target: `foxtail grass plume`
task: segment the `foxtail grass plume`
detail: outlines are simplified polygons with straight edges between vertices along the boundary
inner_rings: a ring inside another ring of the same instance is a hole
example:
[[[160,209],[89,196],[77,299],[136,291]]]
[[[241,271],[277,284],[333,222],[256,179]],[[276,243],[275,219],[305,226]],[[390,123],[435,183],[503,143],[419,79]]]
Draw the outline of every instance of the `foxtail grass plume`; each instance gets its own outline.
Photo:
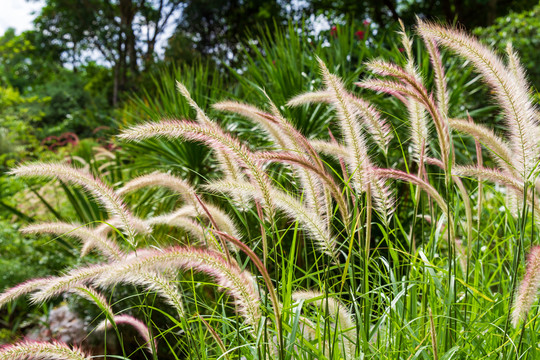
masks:
[[[431,23],[418,21],[418,31],[424,38],[433,40],[449,48],[461,56],[472,62],[476,69],[482,74],[485,81],[493,89],[494,94],[504,113],[510,134],[512,148],[517,158],[518,171],[525,180],[532,176],[536,169],[540,154],[540,145],[538,141],[539,125],[535,110],[529,95],[529,90],[524,85],[523,73],[517,65],[517,57],[511,56],[509,69],[498,56],[476,39],[462,31],[448,28]]]
[[[8,303],[20,297],[28,294],[38,290],[43,286],[49,283],[54,278],[49,277],[47,278],[41,278],[33,279],[26,281],[6,290],[0,294],[0,309]]]
[[[142,221],[133,216],[121,199],[111,188],[91,174],[87,172],[61,164],[49,163],[34,163],[29,165],[22,165],[10,171],[11,175],[30,177],[48,177],[57,178],[62,181],[67,182],[81,186],[93,195],[105,208],[110,214],[118,218],[123,229],[127,232],[129,241],[134,245],[136,232],[148,233],[149,229]]]
[[[524,277],[515,295],[512,314],[512,325],[517,326],[520,321],[525,319],[531,307],[537,298],[537,293],[540,286],[540,246],[535,246],[531,248],[528,256],[526,270]]]
[[[149,226],[164,225],[176,227],[181,228],[193,237],[200,243],[205,243],[210,235],[209,230],[194,220],[190,217],[175,211],[175,212],[158,216],[152,217],[146,220],[146,221]],[[219,244],[208,244],[215,249],[219,249]],[[212,245],[217,245],[217,248]]]
[[[154,291],[163,297],[180,312],[183,312],[180,295],[174,286],[162,274],[174,269],[193,270],[202,272],[213,277],[218,285],[231,295],[238,311],[245,321],[256,329],[261,317],[261,302],[254,277],[247,270],[242,270],[235,260],[228,261],[223,254],[212,250],[189,247],[174,247],[161,250],[147,249],[127,256],[125,260],[108,264],[94,265],[74,270],[63,276],[55,278],[48,278],[45,283],[40,282],[29,290],[22,288],[26,291],[35,291],[37,286],[40,290],[32,295],[33,302],[42,302],[52,297],[87,283],[92,283],[97,286],[108,287],[120,282],[144,286],[147,290]],[[16,289],[11,292],[17,295],[20,291]]]
[[[420,79],[406,70],[394,64],[380,60],[375,60],[368,63],[367,66],[372,72],[381,76],[390,77],[398,81],[378,80],[367,80],[357,83],[358,86],[394,95],[398,94],[407,98],[406,104],[413,100],[421,104],[428,112],[433,119],[439,143],[441,158],[446,167],[449,163],[450,147],[450,137],[447,119],[442,115],[433,98],[427,91]],[[413,132],[413,141],[421,141],[420,139],[414,140],[415,133]],[[420,127],[417,131],[424,132]],[[422,148],[419,149],[421,153]]]
[[[72,347],[60,342],[51,342],[53,343],[37,341],[24,341],[19,343],[0,346],[0,360],[89,360],[92,358],[80,349],[76,347]]]
[[[278,108],[266,93],[264,93],[273,115],[277,120],[283,132],[291,145],[291,150],[308,163],[313,164],[314,168],[320,171],[311,172],[302,167],[293,167],[302,187],[304,191],[304,201],[307,207],[318,213],[322,218],[327,219],[328,226],[329,215],[331,211],[331,205],[329,201],[330,195],[328,189],[322,185],[322,181],[318,175],[327,172],[316,153],[311,147],[307,138],[300,133],[288,120],[284,118]]]
[[[325,225],[326,223],[325,219],[321,219],[318,214],[305,207],[301,201],[282,191],[273,188],[270,193],[274,206],[285,212],[290,217],[298,221],[302,224],[304,229],[309,233],[318,244],[320,251],[337,260],[336,243],[335,237],[332,236],[329,230]],[[246,182],[242,183],[222,181],[215,181],[205,186],[206,189],[215,192],[220,192],[229,194],[235,192],[241,192],[247,196],[256,199],[261,199],[262,195],[256,187]]]
[[[148,327],[145,323],[138,319],[130,315],[116,315],[111,319],[114,321],[114,325],[110,320],[104,320],[96,327],[96,331],[103,331],[116,325],[128,325],[134,328],[144,341],[144,346],[150,353],[154,353],[154,350],[157,349],[157,339],[153,338],[152,340],[150,331]]]
[[[346,93],[353,107],[356,108],[358,115],[378,146],[382,150],[385,155],[388,151],[388,145],[393,136],[390,126],[383,118],[378,110],[370,103],[352,94]],[[326,103],[331,104],[332,94],[330,91],[324,90],[319,90],[321,91],[309,92],[300,94],[289,100],[287,105],[291,107],[296,107],[307,104],[318,103]]]
[[[492,130],[484,126],[471,121],[455,119],[449,119],[449,123],[452,128],[462,133],[466,133],[479,141],[489,152],[492,158],[496,161],[500,168],[505,170],[516,176],[520,176],[522,175],[517,173],[516,169],[513,151],[507,143],[493,132]]]
[[[348,206],[342,193],[342,191],[328,172],[324,171],[321,172],[321,169],[312,162],[309,161],[306,157],[297,155],[296,153],[271,151],[269,152],[259,152],[255,154],[259,159],[266,161],[274,161],[294,165],[303,168],[318,177],[317,182],[324,184],[330,196],[336,201],[340,212],[343,216],[343,217],[346,222],[349,215]],[[319,216],[322,218],[328,217],[328,212],[318,212]],[[349,155],[346,151],[344,147],[340,147],[344,150],[345,154]],[[322,141],[320,143],[326,143],[328,142]],[[315,211],[314,207],[309,207]],[[330,202],[330,199],[325,201]],[[315,151],[318,151],[314,148]]]
[[[157,171],[149,174],[143,175],[130,180],[124,186],[117,190],[118,194],[123,196],[131,192],[147,187],[158,187],[156,186],[167,188],[180,195],[187,204],[193,205],[196,203],[195,198],[195,189],[186,181],[176,176],[166,173]]]
[[[286,150],[292,148],[290,140],[285,137],[280,126],[279,125],[277,120],[270,114],[252,105],[231,101],[223,101],[211,105],[217,110],[229,112],[237,114],[247,118],[259,125],[269,136],[272,141],[277,145],[279,150]]]
[[[354,359],[356,338],[357,338],[355,321],[348,308],[341,302],[323,293],[312,291],[297,291],[292,294],[292,298],[296,301],[304,300],[308,303],[312,303],[323,313],[333,317],[335,320],[334,330],[339,333],[339,338],[341,341],[340,350],[345,352],[346,356],[345,359]]]
[[[420,164],[424,161],[422,157],[427,154],[427,145],[429,141],[429,129],[426,117],[426,112],[424,107],[421,102],[411,96],[406,96],[407,100],[407,106],[409,122],[410,122],[412,146],[413,152],[413,159]],[[417,83],[422,83],[422,79],[418,73],[414,60],[412,46],[413,44],[406,32],[403,22],[400,20],[401,31],[399,33],[401,37],[401,41],[406,57],[405,71],[414,78]]]
[[[94,288],[82,285],[82,286],[75,287],[69,291],[93,303],[99,307],[107,318],[111,319],[114,315],[112,308],[106,298],[100,293],[96,290]]]
[[[319,174],[326,171],[315,152],[311,147],[308,140],[297,130],[296,130],[288,120],[283,117],[277,107],[265,93],[272,114],[267,113],[253,106],[232,102],[222,102],[214,105],[215,108],[240,114],[260,125],[274,142],[279,152],[285,151],[294,153],[306,163],[311,163],[315,169],[319,170]],[[313,173],[293,162],[293,169],[300,182],[304,193],[303,197],[305,203],[322,217],[327,218],[330,211],[330,205],[328,201],[329,195],[327,189],[322,185],[317,172]]]
[[[263,206],[270,206],[271,200],[269,196],[270,182],[259,163],[254,157],[248,148],[235,138],[225,132],[218,126],[211,123],[202,125],[187,121],[169,120],[156,123],[149,123],[138,125],[124,131],[119,137],[125,140],[139,141],[154,137],[183,138],[187,140],[197,141],[205,143],[213,149],[225,152],[233,158],[243,167],[247,169],[251,180],[256,184],[264,195],[263,200]],[[241,181],[235,178],[234,181]],[[271,207],[269,212],[272,213]]]
[[[83,256],[94,248],[98,249],[102,254],[112,260],[118,260],[126,256],[125,255],[116,243],[94,229],[88,228],[82,225],[59,222],[55,222],[53,223],[42,223],[29,225],[21,229],[21,232],[26,234],[45,233],[63,236],[63,235],[76,238],[82,241],[84,251],[81,251],[81,256]]]
[[[31,296],[32,303],[42,303],[52,298],[88,283],[92,280],[98,277],[108,270],[111,265],[103,264],[98,264],[72,270],[63,276],[48,278],[46,282],[40,283],[39,287],[32,289],[34,292]],[[119,264],[115,262],[111,264]]]
[[[113,287],[119,284],[127,284],[141,287],[150,292],[154,292],[164,299],[170,305],[174,308],[180,317],[184,317],[185,313],[181,294],[178,289],[173,280],[158,272],[146,269],[140,269],[129,262],[115,266],[111,266],[109,270],[102,276],[93,281],[94,285],[104,288]]]
[[[135,258],[132,263],[128,264],[128,268],[135,268],[146,269],[156,271],[166,271],[173,268],[199,271],[211,276],[215,279],[217,284],[230,294],[234,300],[237,310],[247,323],[251,325],[254,329],[258,328],[259,321],[262,315],[260,307],[261,303],[255,280],[249,272],[241,269],[237,262],[232,258],[230,262],[220,253],[210,250],[191,247],[174,247],[159,251],[149,252],[141,259]]]
[[[198,218],[208,218],[207,210],[219,229],[237,238],[241,238],[241,234],[235,223],[229,215],[219,208],[211,204],[204,202],[204,210],[200,203],[195,188],[191,186],[188,182],[176,176],[167,173],[157,172],[149,174],[138,177],[129,181],[120,189],[119,194],[125,194],[146,187],[152,187],[157,186],[167,188],[179,194],[187,205],[171,213],[160,215],[146,221],[147,225],[154,225],[159,223],[166,224],[167,220],[173,222],[170,225],[183,227],[202,240],[201,226],[194,226],[187,217]]]
[[[214,149],[215,155],[220,166],[226,177],[232,180],[237,181],[243,180],[244,176],[241,169],[241,165],[234,160],[232,155],[227,151],[222,149]],[[189,104],[196,112],[196,121],[202,124],[213,126],[213,123],[203,110],[198,105],[192,98],[187,88],[181,83],[178,80],[176,83],[178,91],[182,94]],[[237,206],[240,210],[244,210],[248,208],[248,203],[240,197],[234,196],[235,201]]]
[[[360,125],[357,119],[357,110],[348,99],[344,85],[338,77],[330,73],[323,61],[318,59],[324,82],[327,89],[331,96],[331,103],[336,109],[338,116],[345,143],[351,154],[348,158],[354,186],[359,193],[365,192],[368,182],[367,175],[369,167],[369,159],[364,137],[360,129]]]
[[[363,119],[363,123],[368,124],[367,129],[373,131],[372,135],[379,140],[379,145],[386,154],[390,133],[389,129],[382,119],[378,112],[366,102],[348,93],[342,81],[336,76],[331,74],[322,60],[318,59],[326,89],[324,99],[332,105],[336,110],[338,120],[343,133],[345,145],[342,152],[344,156],[339,156],[340,160],[343,159],[347,164],[351,173],[352,183],[358,194],[369,190],[369,196],[373,197],[377,209],[383,220],[387,221],[392,214],[394,201],[391,193],[382,179],[378,179],[375,174],[370,171],[372,166],[368,153],[364,135],[361,130],[359,119]],[[288,105],[296,105],[321,99],[321,93],[316,93],[317,96],[308,94],[293,98]],[[327,146],[322,149],[338,150],[334,147]]]

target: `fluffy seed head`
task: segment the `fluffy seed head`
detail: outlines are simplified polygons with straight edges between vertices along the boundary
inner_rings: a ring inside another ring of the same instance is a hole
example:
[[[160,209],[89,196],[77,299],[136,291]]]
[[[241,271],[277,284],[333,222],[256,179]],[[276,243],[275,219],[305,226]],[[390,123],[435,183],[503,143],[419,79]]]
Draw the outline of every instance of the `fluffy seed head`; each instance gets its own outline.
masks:
[[[47,233],[61,236],[64,235],[76,238],[82,241],[84,250],[84,252],[81,252],[81,256],[89,252],[92,248],[96,248],[105,256],[113,260],[117,260],[123,258],[125,255],[120,249],[118,245],[94,229],[88,228],[82,225],[59,222],[51,223],[32,224],[21,229],[21,232],[29,234],[32,233]]]
[[[92,358],[79,349],[75,347],[71,348],[66,344],[58,342],[52,342],[52,343],[37,341],[25,341],[15,344],[5,345],[0,348],[0,360],[88,360]]]
[[[150,334],[149,328],[140,320],[132,316],[128,315],[117,315],[113,317],[115,325],[120,325],[124,324],[132,326],[137,332],[144,340],[146,349],[151,353],[153,352],[153,348],[157,348],[157,339],[151,339]],[[107,320],[105,320],[96,327],[96,331],[102,331],[113,326],[111,322]],[[154,346],[152,346],[152,341],[153,343]]]
[[[530,251],[527,261],[526,272],[515,296],[512,314],[512,323],[516,327],[520,320],[525,319],[532,305],[535,301],[537,297],[537,292],[540,285],[540,246],[534,246]]]
[[[522,78],[514,65],[514,71],[506,67],[501,59],[479,41],[462,31],[447,28],[431,23],[419,21],[418,26],[418,31],[424,38],[433,40],[453,50],[473,63],[475,67],[483,76],[488,85],[494,90],[495,97],[502,108],[511,134],[512,146],[517,155],[520,167],[519,171],[525,179],[531,176],[539,158],[540,148],[537,136],[539,127],[534,108],[528,94],[528,88],[524,87]]]
[[[118,218],[122,227],[128,234],[129,241],[134,243],[134,237],[136,232],[148,233],[149,229],[144,223],[132,215],[118,195],[108,186],[88,172],[61,164],[55,163],[33,163],[35,164],[23,165],[18,167],[10,171],[10,173],[17,176],[34,177],[50,177],[57,178],[62,181],[67,182],[81,186],[93,195],[105,208],[110,214]]]

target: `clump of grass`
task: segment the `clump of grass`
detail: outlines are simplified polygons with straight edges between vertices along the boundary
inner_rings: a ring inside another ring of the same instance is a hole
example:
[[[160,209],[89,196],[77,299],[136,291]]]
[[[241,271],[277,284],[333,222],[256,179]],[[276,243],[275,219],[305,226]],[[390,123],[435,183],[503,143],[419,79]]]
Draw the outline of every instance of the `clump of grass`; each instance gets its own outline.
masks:
[[[533,242],[537,207],[537,165],[540,158],[538,118],[518,56],[509,47],[506,62],[464,32],[420,21],[417,26],[433,71],[432,87],[414,55],[414,43],[403,27],[400,33],[405,65],[375,59],[366,64],[374,76],[360,81],[361,94],[355,93],[318,57],[322,88],[298,95],[287,101],[289,107],[329,106],[335,115],[333,121],[340,134],[330,140],[307,138],[283,114],[284,107],[267,99],[260,107],[227,100],[214,104],[216,110],[238,114],[256,123],[271,145],[259,150],[225,129],[200,108],[182,83],[176,86],[196,114],[195,120],[168,119],[131,126],[119,135],[120,140],[142,142],[155,137],[201,143],[212,149],[223,177],[198,186],[168,173],[150,171],[115,188],[82,170],[62,164],[25,164],[11,171],[13,175],[57,178],[90,191],[103,206],[116,230],[106,225],[82,225],[63,222],[29,225],[22,231],[74,237],[82,243],[81,257],[96,249],[101,262],[72,269],[63,275],[33,280],[14,287],[0,295],[0,306],[27,294],[37,304],[69,291],[93,301],[102,311],[99,330],[125,322],[136,328],[155,359],[160,348],[182,349],[191,357],[307,359],[490,358],[504,351],[506,358],[536,357],[537,322],[524,323],[521,329],[513,328],[530,312],[535,301],[539,277],[538,247],[532,247],[525,276],[516,293],[522,252]],[[470,61],[491,89],[508,126],[505,134],[497,134],[489,127],[451,113],[452,87],[448,82],[441,45]],[[131,285],[143,296],[138,307],[163,313],[174,323],[173,328],[150,327],[152,315],[144,321],[118,311],[123,301],[110,305],[96,288],[112,293],[118,284]],[[129,195],[147,187],[165,187],[178,195],[178,206],[171,212],[139,218],[129,206]],[[85,354],[60,344],[22,343],[1,349],[0,356],[84,359]],[[371,91],[392,95],[403,103],[405,129],[396,126],[390,115],[364,98]],[[180,227],[185,233],[186,244],[171,244],[155,235],[159,226]],[[507,193],[512,195],[519,210],[514,220],[510,211],[496,212]],[[178,326],[188,335],[171,343],[167,336]],[[158,309],[148,302],[150,292],[160,297],[166,305]],[[472,143],[477,158],[468,157],[461,144]],[[492,167],[483,167],[482,145],[492,159]],[[496,183],[484,200],[482,181]],[[400,159],[391,160],[392,149],[399,149]],[[404,182],[407,186],[396,187],[392,180]]]

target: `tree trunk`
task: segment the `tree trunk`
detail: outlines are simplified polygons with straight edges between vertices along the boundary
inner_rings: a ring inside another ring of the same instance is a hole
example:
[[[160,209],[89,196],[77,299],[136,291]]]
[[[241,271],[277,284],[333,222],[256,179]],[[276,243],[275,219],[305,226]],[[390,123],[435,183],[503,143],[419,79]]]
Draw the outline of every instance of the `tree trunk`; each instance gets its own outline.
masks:
[[[127,56],[126,59],[127,60],[126,64],[129,69],[131,73],[130,75],[136,74],[138,72],[138,68],[136,50],[136,41],[134,32],[133,27],[133,23],[136,11],[136,9],[132,1],[133,0],[120,0],[120,7],[121,21],[122,31],[125,35],[125,51]]]
[[[493,24],[497,16],[497,0],[489,0],[488,3],[488,8],[486,22],[486,26],[494,25]]]

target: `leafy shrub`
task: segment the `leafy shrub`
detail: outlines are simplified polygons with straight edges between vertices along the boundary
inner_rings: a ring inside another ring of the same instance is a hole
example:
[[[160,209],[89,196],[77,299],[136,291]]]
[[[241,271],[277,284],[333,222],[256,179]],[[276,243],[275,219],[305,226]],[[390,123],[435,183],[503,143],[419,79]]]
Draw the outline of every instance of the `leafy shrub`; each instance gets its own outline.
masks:
[[[529,74],[532,84],[537,88],[540,83],[540,71],[537,66],[540,58],[537,50],[540,46],[540,3],[528,11],[520,12],[513,12],[506,16],[498,18],[494,25],[484,28],[478,28],[473,32],[482,38],[491,45],[503,51],[507,44],[511,43],[516,50],[521,54],[522,63]]]

